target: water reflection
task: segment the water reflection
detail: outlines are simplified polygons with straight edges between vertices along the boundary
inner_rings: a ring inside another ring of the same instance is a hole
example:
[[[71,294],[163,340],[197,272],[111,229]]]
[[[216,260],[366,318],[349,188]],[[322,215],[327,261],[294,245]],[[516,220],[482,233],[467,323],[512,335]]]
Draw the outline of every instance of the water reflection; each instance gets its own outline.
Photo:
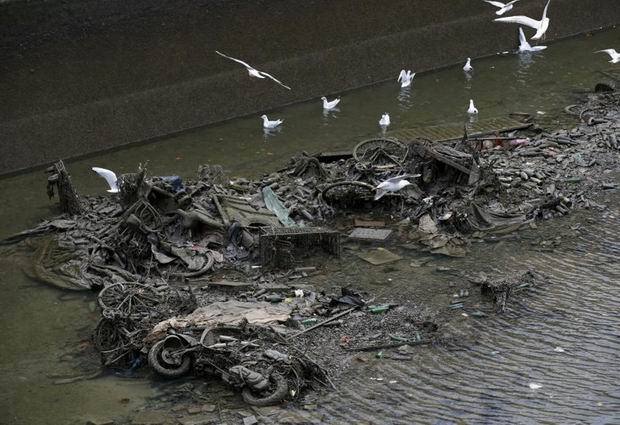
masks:
[[[473,75],[473,71],[471,72],[466,72],[464,73],[465,77],[465,83],[464,88],[467,90],[471,90],[472,86]]]
[[[282,126],[279,126],[275,128],[263,128],[263,133],[265,143],[268,139],[273,138],[280,134],[282,130]]]
[[[411,85],[400,89],[397,99],[398,101],[399,109],[403,111],[408,111],[412,107],[413,103],[412,94],[412,90]]]
[[[337,118],[341,108],[337,107],[329,110],[323,108],[323,123],[325,126],[329,124],[329,121],[333,119],[337,119]]]

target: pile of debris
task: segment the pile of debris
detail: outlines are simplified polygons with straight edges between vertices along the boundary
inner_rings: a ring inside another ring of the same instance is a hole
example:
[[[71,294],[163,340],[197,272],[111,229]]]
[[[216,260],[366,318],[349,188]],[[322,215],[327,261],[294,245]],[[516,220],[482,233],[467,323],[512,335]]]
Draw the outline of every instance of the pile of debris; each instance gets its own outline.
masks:
[[[301,256],[313,253],[341,254],[341,234],[332,228],[342,215],[362,214],[398,224],[400,235],[434,254],[465,256],[468,235],[513,231],[533,220],[567,214],[571,208],[598,206],[591,198],[598,191],[615,187],[603,177],[610,170],[617,169],[620,157],[620,97],[618,93],[593,94],[584,104],[566,108],[582,120],[574,130],[549,133],[534,129],[485,137],[464,137],[456,142],[434,143],[428,140],[371,139],[358,144],[351,153],[298,155],[284,168],[255,181],[227,178],[220,166],[202,165],[195,181],[183,181],[177,176],[148,177],[146,166],[118,178],[119,195],[80,198],[62,161],[49,169],[48,195],[58,194],[64,215],[2,241],[1,245],[14,245],[32,257],[27,272],[39,280],[70,289],[102,289],[99,295],[102,317],[95,332],[96,345],[107,366],[135,367],[146,357],[154,370],[165,377],[188,373],[214,373],[244,392],[247,401],[257,405],[292,396],[308,385],[329,385],[329,363],[335,368],[342,364],[342,350],[370,350],[432,342],[438,326],[415,306],[373,305],[352,291],[330,296],[305,288],[272,289],[273,278],[265,278],[267,271],[297,267]],[[394,176],[407,176],[411,184],[398,192],[376,197],[376,185]],[[494,297],[498,310],[503,310],[510,293],[519,287],[507,283],[485,286]],[[253,284],[218,285],[213,277],[224,270],[238,272]],[[333,347],[333,356],[327,355],[319,362],[306,354],[308,347]],[[356,237],[386,238],[390,231],[354,230]],[[391,321],[407,331],[403,334],[390,329]],[[357,320],[344,322],[340,318],[351,313]],[[336,334],[330,326],[341,326]]]
[[[287,167],[255,181],[226,178],[220,166],[201,166],[196,180],[184,182],[177,176],[147,178],[146,168],[119,177],[120,196],[79,198],[62,163],[57,164],[49,181],[48,192],[52,195],[57,188],[65,216],[13,237],[3,243],[19,241],[29,236],[56,233],[56,241],[37,254],[43,263],[48,257],[59,256],[65,258],[64,272],[76,286],[101,288],[115,282],[140,281],[145,277],[179,280],[195,278],[225,266],[237,266],[251,262],[267,267],[294,268],[297,255],[313,248],[339,255],[340,234],[329,229],[329,221],[344,213],[369,212],[382,218],[393,217],[409,226],[429,250],[439,253],[448,242],[457,248],[442,250],[449,255],[453,251],[462,256],[464,250],[463,235],[512,231],[534,219],[566,214],[571,208],[597,206],[590,196],[597,191],[615,186],[610,182],[602,181],[606,171],[616,168],[620,157],[618,93],[593,95],[580,107],[569,107],[568,111],[579,115],[584,122],[573,130],[548,133],[529,130],[520,133],[463,139],[452,143],[433,143],[427,140],[371,139],[358,144],[351,154],[299,155]],[[411,184],[397,193],[390,193],[375,200],[376,186],[389,177],[408,175]],[[75,267],[66,267],[67,261]]]
[[[506,311],[508,299],[512,296],[520,292],[530,289],[543,282],[547,282],[547,278],[533,270],[528,270],[527,272],[519,273],[492,280],[485,278],[475,283],[480,283],[481,295],[492,298],[496,313],[502,313]]]
[[[190,373],[217,377],[240,391],[247,404],[259,406],[281,403],[284,399],[297,399],[305,388],[334,387],[330,377],[336,375],[349,351],[380,349],[395,344],[363,346],[372,330],[372,340],[397,338],[398,345],[428,343],[434,340],[437,327],[431,320],[422,321],[409,307],[407,316],[402,311],[390,317],[389,312],[393,305],[372,305],[355,292],[345,289],[338,295],[319,293],[310,288],[293,290],[279,286],[269,290],[264,286],[258,290],[258,285],[210,285],[200,288],[175,288],[165,285],[156,287],[135,283],[109,285],[101,291],[98,298],[102,316],[94,332],[94,342],[105,366],[132,369],[140,365],[145,358],[153,371],[164,378],[176,378]],[[320,362],[308,353],[321,353]],[[321,345],[320,351],[311,349],[319,340]],[[411,322],[403,323],[404,316],[411,317]]]

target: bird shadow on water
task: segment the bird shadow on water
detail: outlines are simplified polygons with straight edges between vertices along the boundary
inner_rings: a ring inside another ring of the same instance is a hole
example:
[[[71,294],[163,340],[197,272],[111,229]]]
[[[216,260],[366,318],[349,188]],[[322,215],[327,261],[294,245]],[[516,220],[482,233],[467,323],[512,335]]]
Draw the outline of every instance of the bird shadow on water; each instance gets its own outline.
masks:
[[[524,52],[519,54],[518,55],[519,63],[519,67],[517,71],[518,75],[524,76],[528,74],[528,70],[532,65],[535,61],[532,53],[528,52]]]
[[[272,129],[263,128],[263,138],[266,143],[269,139],[274,138],[280,134],[282,130],[282,128],[281,127],[277,127]]]
[[[465,79],[465,83],[464,88],[467,90],[471,90],[472,88],[473,72],[466,72],[464,73]]]
[[[413,96],[411,87],[404,87],[406,88],[401,88],[397,97],[399,109],[403,111],[408,111],[413,105]]]
[[[334,109],[326,110],[324,109],[322,113],[323,115],[323,125],[328,125],[330,120],[335,119],[337,119],[340,109],[338,108],[332,108]]]

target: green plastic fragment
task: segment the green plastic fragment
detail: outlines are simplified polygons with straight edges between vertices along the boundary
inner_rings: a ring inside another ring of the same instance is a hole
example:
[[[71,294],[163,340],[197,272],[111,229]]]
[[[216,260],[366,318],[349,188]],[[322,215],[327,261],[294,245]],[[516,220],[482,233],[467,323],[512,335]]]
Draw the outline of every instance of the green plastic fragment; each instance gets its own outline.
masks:
[[[373,306],[369,306],[369,311],[374,314],[379,314],[384,313],[389,310],[390,306],[388,305],[375,305]]]

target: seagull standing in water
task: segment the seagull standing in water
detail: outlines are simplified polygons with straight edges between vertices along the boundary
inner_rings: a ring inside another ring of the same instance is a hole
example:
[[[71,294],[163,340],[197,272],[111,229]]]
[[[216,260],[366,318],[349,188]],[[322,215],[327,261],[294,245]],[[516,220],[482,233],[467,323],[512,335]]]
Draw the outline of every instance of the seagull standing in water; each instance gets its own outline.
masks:
[[[503,3],[498,1],[484,0],[482,0],[498,8],[500,9],[495,13],[498,15],[502,15],[506,12],[507,12],[513,9],[513,4],[520,0],[515,0],[511,1],[508,3]]]
[[[92,167],[92,170],[96,172],[100,176],[105,179],[108,184],[111,188],[106,192],[113,193],[119,193],[119,189],[117,183],[117,178],[116,174],[112,171],[107,169],[96,167]]]
[[[401,88],[405,88],[410,86],[415,75],[411,70],[405,71],[403,68],[400,73],[398,79],[396,81],[401,83]]]
[[[394,193],[399,191],[405,187],[412,184],[412,183],[407,180],[407,178],[412,177],[420,177],[420,173],[415,175],[406,175],[394,177],[386,180],[382,182],[375,188],[376,194],[374,200],[378,200],[382,198],[386,193]]]
[[[620,53],[619,53],[614,49],[606,49],[594,52],[595,53],[608,53],[611,58],[612,59],[608,62],[611,63],[619,63],[620,61]]]
[[[261,117],[263,120],[263,125],[264,129],[274,129],[279,126],[283,123],[283,120],[279,119],[272,121],[270,121],[266,115],[262,115]]]
[[[389,114],[387,113],[388,112],[384,113],[379,121],[379,125],[385,129],[386,127],[390,125],[390,123],[391,123]]]
[[[543,12],[542,20],[537,20],[524,16],[512,16],[500,18],[495,19],[494,21],[499,22],[515,23],[526,26],[530,27],[536,30],[536,34],[532,38],[532,40],[538,40],[542,38],[546,32],[550,24],[550,20],[547,16],[547,11],[551,0],[548,0]]]
[[[340,98],[337,98],[331,101],[328,101],[326,97],[324,96],[320,98],[323,102],[323,109],[326,111],[332,110],[337,107],[340,101]]]
[[[531,46],[527,41],[522,28],[520,26],[519,28],[519,41],[520,39],[519,51],[520,53],[529,52],[535,52],[543,50],[547,48],[547,46]]]
[[[241,64],[247,69],[250,76],[262,79],[267,78],[271,79],[281,86],[291,91],[291,88],[280,81],[271,75],[265,72],[260,71],[251,66],[245,62],[235,58],[226,55],[218,51],[215,52],[221,56]]]
[[[478,114],[478,109],[474,106],[474,102],[473,99],[470,99],[469,107],[467,111],[467,113],[471,115]]]
[[[473,71],[473,67],[471,64],[471,58],[468,57],[466,63],[463,68],[464,72],[469,72]]]

